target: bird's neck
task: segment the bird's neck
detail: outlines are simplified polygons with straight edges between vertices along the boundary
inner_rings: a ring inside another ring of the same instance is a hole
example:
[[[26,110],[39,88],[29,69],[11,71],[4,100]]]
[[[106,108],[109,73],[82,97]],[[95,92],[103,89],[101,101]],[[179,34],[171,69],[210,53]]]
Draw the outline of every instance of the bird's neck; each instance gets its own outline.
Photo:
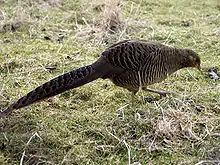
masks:
[[[178,64],[179,65],[179,69],[190,67],[191,67],[191,62],[188,57],[188,55],[185,50],[186,49],[176,49],[175,52],[177,53],[175,53],[177,61],[176,61]]]
[[[169,75],[177,71],[178,70],[183,68],[182,63],[183,58],[182,57],[178,50],[179,49],[174,48],[167,50],[170,52],[168,53],[169,52],[166,53],[167,55],[166,59],[167,58],[165,61],[166,61],[166,65],[164,65],[168,68],[166,68],[168,73],[167,74]]]

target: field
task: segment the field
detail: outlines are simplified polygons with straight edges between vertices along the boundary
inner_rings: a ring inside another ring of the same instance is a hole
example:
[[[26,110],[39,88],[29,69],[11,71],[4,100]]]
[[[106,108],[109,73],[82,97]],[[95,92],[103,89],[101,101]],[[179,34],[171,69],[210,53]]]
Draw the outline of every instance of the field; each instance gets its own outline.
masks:
[[[115,0],[31,0],[0,0],[0,107],[3,109],[31,90],[51,79],[66,72],[91,63],[98,59],[102,51],[112,44],[125,39],[143,39],[150,40],[176,47],[194,49],[200,56],[202,61],[201,72],[192,68],[179,70],[164,81],[149,87],[153,89],[162,89],[178,93],[180,95],[170,95],[161,99],[155,94],[140,91],[136,94],[134,105],[131,104],[131,95],[129,91],[116,86],[108,80],[99,79],[81,87],[66,92],[36,104],[14,111],[10,116],[0,119],[0,164],[8,165],[21,164],[39,164],[82,165],[86,164],[93,165],[101,164],[106,165],[143,164],[156,165],[170,164],[187,165],[215,165],[220,164],[220,80],[215,80],[208,76],[208,68],[216,68],[220,73],[220,0],[123,0],[119,1]],[[143,97],[147,100],[145,104],[141,101]]]

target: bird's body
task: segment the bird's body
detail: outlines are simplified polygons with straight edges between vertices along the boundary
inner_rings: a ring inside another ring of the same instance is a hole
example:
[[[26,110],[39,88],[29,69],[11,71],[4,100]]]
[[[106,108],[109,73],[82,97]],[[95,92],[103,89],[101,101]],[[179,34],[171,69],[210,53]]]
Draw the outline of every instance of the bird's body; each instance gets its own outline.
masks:
[[[111,46],[102,52],[101,56],[97,61],[90,65],[86,66],[80,68],[64,74],[53,79],[38,87],[14,103],[10,105],[7,109],[0,113],[0,117],[10,113],[14,109],[18,109],[33,103],[58,94],[70,89],[78,87],[90,82],[98,78],[109,79],[116,85],[125,88],[134,93],[136,93],[141,87],[145,87],[151,84],[159,82],[163,80],[169,75],[182,68],[189,67],[200,67],[200,59],[198,55],[191,50],[187,49],[182,49],[172,48],[165,45],[148,41],[142,40],[125,40]]]
[[[108,77],[115,85],[123,87],[130,91],[137,92],[141,86],[145,86],[159,82],[163,80],[170,74],[174,72],[179,69],[179,65],[175,65],[171,62],[176,49],[160,44],[144,41],[134,42],[136,41],[127,41],[127,42],[120,44],[114,46],[109,48],[103,53],[103,57],[105,57],[109,64],[110,62],[115,67],[123,69],[123,72],[118,75],[113,75]]]

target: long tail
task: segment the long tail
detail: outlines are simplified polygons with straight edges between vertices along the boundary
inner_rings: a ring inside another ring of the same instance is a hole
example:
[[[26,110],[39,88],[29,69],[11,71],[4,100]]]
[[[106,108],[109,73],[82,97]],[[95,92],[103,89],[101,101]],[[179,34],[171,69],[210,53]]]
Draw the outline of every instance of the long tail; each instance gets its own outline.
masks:
[[[47,82],[28,93],[27,95],[22,97],[17,101],[12,104],[6,109],[4,111],[0,112],[0,117],[6,116],[7,115],[11,113],[13,109],[18,109],[29,105],[42,100],[49,97],[54,96],[70,89],[78,87],[90,82],[103,76],[104,72],[100,73],[100,64],[97,68],[97,66],[95,62],[94,64],[82,67],[57,77]]]

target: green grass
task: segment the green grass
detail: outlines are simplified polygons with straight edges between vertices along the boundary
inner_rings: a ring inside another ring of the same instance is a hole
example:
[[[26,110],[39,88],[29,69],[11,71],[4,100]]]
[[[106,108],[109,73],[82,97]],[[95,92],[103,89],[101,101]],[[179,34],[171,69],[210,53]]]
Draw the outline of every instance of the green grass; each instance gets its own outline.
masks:
[[[0,119],[0,164],[44,164],[125,164],[137,162],[144,164],[175,164],[190,165],[205,161],[213,164],[220,161],[220,88],[219,81],[215,81],[208,77],[207,68],[212,67],[220,68],[220,3],[216,0],[165,0],[155,1],[123,0],[121,6],[121,28],[114,34],[109,33],[104,27],[105,18],[103,14],[105,5],[103,1],[77,0],[20,1],[10,0],[0,0],[0,103],[0,107],[5,107],[39,85],[54,77],[84,65],[89,64],[96,60],[104,49],[117,41],[125,39],[138,38],[151,40],[177,47],[194,49],[201,57],[203,69],[201,73],[193,69],[184,69],[177,72],[161,83],[153,85],[150,88],[161,89],[177,92],[180,96],[170,96],[151,103],[142,104],[140,100],[143,95],[147,97],[158,97],[157,95],[140,91],[136,96],[135,105],[131,106],[131,96],[129,92],[114,85],[109,81],[100,79],[76,89],[71,90],[42,102],[14,111],[9,117]],[[57,69],[53,71],[44,70],[47,65],[57,65]],[[12,23],[15,28],[15,33],[11,28]],[[72,100],[78,101],[73,105]]]

